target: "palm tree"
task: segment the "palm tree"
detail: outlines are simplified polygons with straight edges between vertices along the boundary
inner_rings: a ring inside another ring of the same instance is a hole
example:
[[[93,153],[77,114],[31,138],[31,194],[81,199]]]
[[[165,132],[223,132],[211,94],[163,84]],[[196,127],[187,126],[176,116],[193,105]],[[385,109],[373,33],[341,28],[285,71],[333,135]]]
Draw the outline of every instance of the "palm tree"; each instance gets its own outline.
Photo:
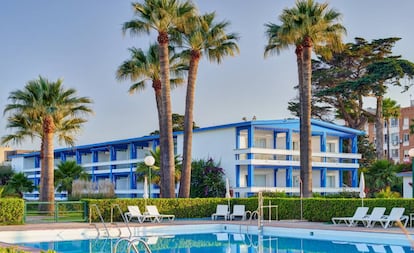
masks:
[[[390,159],[390,119],[393,118],[398,118],[400,115],[400,105],[397,104],[397,101],[393,100],[390,98],[385,98],[383,101],[383,107],[382,105],[383,112],[383,116],[386,122],[387,130],[387,157],[389,161]]]
[[[129,93],[138,92],[144,89],[146,84],[151,80],[154,91],[158,115],[159,129],[161,129],[161,122],[162,118],[161,109],[161,75],[158,45],[152,43],[146,53],[142,49],[130,48],[131,58],[128,60],[124,61],[117,71],[117,79],[122,80],[129,79],[134,82],[129,89]],[[184,79],[182,78],[184,71],[188,70],[188,65],[183,63],[183,61],[180,57],[180,54],[176,54],[172,48],[170,48],[169,53],[170,70],[174,77],[170,79],[171,88],[174,88],[179,85],[184,83]],[[160,185],[160,189],[164,186]]]
[[[190,194],[191,169],[192,157],[191,159],[192,148],[193,114],[195,93],[197,73],[200,59],[204,55],[208,60],[220,63],[225,56],[233,56],[237,53],[239,53],[239,49],[236,43],[238,36],[233,33],[226,33],[226,30],[230,23],[228,22],[215,23],[215,12],[200,16],[196,16],[188,20],[189,25],[183,35],[182,39],[186,48],[183,52],[184,57],[189,58],[189,70],[186,97],[184,126],[183,155],[183,164],[181,178],[180,182],[179,197],[189,198]]]
[[[160,149],[158,146],[154,151],[150,150],[150,155],[153,156],[155,161],[154,165],[149,168],[148,167],[145,163],[146,162],[139,162],[137,165],[136,174],[137,172],[137,180],[139,181],[144,180],[144,177],[147,176],[152,175],[149,179],[151,183],[160,186],[161,181],[160,168],[161,154]],[[180,158],[179,154],[174,156],[175,164],[175,182],[178,182],[180,178],[181,174],[181,165]],[[160,188],[160,196],[163,196],[161,186]]]
[[[134,13],[138,18],[124,23],[122,29],[124,33],[129,30],[132,35],[138,35],[142,33],[149,34],[150,30],[154,30],[159,33],[157,39],[159,46],[159,53],[161,76],[161,107],[160,138],[162,173],[162,183],[165,193],[164,197],[171,198],[175,197],[174,167],[174,147],[172,131],[172,122],[171,117],[172,113],[171,104],[170,86],[169,49],[169,32],[173,29],[182,28],[186,18],[193,15],[195,8],[190,2],[186,2],[182,3],[177,0],[144,0],[144,4],[138,3],[133,3]]]
[[[320,4],[310,0],[296,1],[296,7],[284,9],[278,20],[282,22],[281,26],[271,23],[266,24],[266,34],[268,38],[268,43],[265,48],[265,57],[270,54],[279,53],[282,49],[286,49],[293,45],[296,47],[295,52],[297,60],[299,82],[300,114],[300,158],[302,189],[304,197],[312,197],[312,173],[311,158],[312,154],[311,143],[311,78],[312,74],[311,67],[311,56],[312,50],[322,53],[329,57],[329,51],[324,48],[338,49],[342,46],[341,37],[345,32],[345,28],[340,24],[335,22],[340,18],[340,13],[333,10],[329,10],[327,3]]]
[[[89,175],[84,171],[83,167],[77,164],[76,161],[65,161],[60,163],[55,171],[54,178],[54,182],[57,187],[57,191],[61,192],[66,190],[69,198],[72,194],[72,184],[74,180],[79,179],[84,179],[84,180],[88,179]]]
[[[21,173],[14,174],[7,184],[7,188],[12,191],[17,193],[20,197],[21,198],[23,198],[23,193],[26,192],[32,192],[35,188],[32,181],[28,179],[26,175],[24,173],[20,172]]]
[[[133,82],[129,89],[129,93],[139,92],[145,89],[146,83],[151,82],[155,97],[159,122],[161,119],[161,75],[158,45],[152,43],[146,53],[142,49],[138,49],[134,47],[129,49],[131,54],[131,58],[123,62],[118,68],[116,76],[119,81],[128,79]],[[175,54],[171,48],[169,51],[170,55],[169,59],[170,65],[170,70],[175,77],[169,80],[173,89],[184,82],[183,76],[184,71],[188,69],[188,65],[183,64],[179,54]]]
[[[91,103],[91,99],[84,97],[76,97],[76,90],[63,88],[61,78],[54,82],[50,82],[46,79],[40,76],[38,80],[29,81],[26,85],[23,90],[18,90],[11,92],[8,98],[12,102],[4,108],[4,113],[9,113],[7,128],[15,130],[13,134],[7,135],[2,138],[2,144],[10,142],[19,143],[27,137],[33,138],[37,137],[41,139],[41,144],[40,151],[42,160],[41,169],[40,201],[54,202],[54,145],[53,140],[56,135],[58,138],[59,142],[64,142],[69,145],[74,145],[74,135],[79,131],[82,124],[86,122],[84,116],[92,111],[87,105]],[[49,206],[53,211],[53,203]]]

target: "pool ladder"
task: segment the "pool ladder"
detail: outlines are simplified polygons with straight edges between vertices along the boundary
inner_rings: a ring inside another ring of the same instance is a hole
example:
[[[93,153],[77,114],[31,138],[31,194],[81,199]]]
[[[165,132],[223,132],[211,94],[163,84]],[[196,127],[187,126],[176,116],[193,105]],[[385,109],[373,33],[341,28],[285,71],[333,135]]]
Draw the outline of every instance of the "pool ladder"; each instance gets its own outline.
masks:
[[[130,252],[131,248],[132,248],[135,253],[139,253],[138,247],[137,246],[141,243],[144,247],[145,252],[148,253],[152,253],[152,252],[147,243],[147,242],[140,238],[133,238],[129,237],[131,238],[120,238],[116,243],[113,249],[113,252],[111,253],[117,253],[118,247],[121,242],[125,241],[128,243],[126,252]]]
[[[90,205],[89,214],[89,224],[94,226],[97,231],[98,235],[97,237],[101,236],[100,235],[100,230],[97,225],[96,223],[92,223],[92,211],[95,210],[99,217],[102,224],[103,224],[107,237],[108,235],[109,238],[110,234],[108,227],[105,222],[99,208],[97,204],[92,204]],[[123,220],[123,221],[127,228],[129,232],[129,237],[133,236],[132,235],[132,232],[128,224],[128,222],[121,209],[119,205],[118,204],[115,204],[111,205],[111,223],[109,224],[115,225],[118,230],[118,234],[117,237],[121,237],[122,232],[120,228],[117,223],[113,222],[114,210],[115,206],[116,207],[120,214]]]

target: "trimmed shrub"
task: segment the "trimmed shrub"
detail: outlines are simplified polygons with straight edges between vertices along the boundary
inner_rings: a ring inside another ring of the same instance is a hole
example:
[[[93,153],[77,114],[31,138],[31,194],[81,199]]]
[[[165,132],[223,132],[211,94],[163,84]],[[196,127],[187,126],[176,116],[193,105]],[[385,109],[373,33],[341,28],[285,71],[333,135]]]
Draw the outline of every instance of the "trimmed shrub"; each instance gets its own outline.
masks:
[[[8,225],[11,224],[23,224],[24,206],[24,200],[19,198],[1,198],[0,201],[0,224]]]

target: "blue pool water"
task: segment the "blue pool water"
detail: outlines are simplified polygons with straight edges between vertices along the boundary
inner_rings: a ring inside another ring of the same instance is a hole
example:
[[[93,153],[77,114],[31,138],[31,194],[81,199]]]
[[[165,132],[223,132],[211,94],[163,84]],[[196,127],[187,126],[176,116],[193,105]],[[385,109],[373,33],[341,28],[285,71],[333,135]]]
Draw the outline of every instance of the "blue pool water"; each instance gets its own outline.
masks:
[[[336,241],[285,237],[267,236],[265,235],[260,237],[257,235],[221,232],[219,233],[208,233],[154,236],[141,237],[147,241],[152,252],[157,253],[206,253],[210,252],[219,253],[228,253],[232,252],[236,253],[271,252],[329,252],[342,253],[365,252],[381,252],[386,253],[391,252],[396,253],[409,252],[413,252],[409,246],[392,245],[388,244]],[[118,239],[100,238],[101,239],[78,240],[51,242],[19,243],[21,245],[43,249],[52,249],[58,252],[67,253],[94,253],[96,252],[109,253],[116,243]],[[120,245],[117,252],[125,252],[127,245]],[[379,243],[382,238],[378,238]]]

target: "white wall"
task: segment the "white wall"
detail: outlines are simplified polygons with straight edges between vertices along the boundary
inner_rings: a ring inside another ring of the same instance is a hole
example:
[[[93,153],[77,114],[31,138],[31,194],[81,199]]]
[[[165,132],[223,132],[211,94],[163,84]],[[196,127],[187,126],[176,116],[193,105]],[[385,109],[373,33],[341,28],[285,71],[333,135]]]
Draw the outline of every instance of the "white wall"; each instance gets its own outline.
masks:
[[[16,157],[11,160],[11,166],[14,171],[18,173],[18,172],[22,172],[24,167],[24,157]],[[33,168],[34,166],[30,167],[25,167],[28,168]]]

